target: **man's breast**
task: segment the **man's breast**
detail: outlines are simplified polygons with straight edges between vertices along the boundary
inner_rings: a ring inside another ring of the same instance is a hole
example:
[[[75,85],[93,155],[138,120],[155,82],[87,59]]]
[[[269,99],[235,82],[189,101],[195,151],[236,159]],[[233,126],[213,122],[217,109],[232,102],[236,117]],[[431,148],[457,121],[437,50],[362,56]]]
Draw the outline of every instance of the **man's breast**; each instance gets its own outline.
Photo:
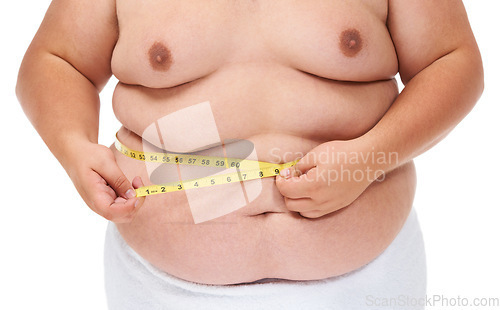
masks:
[[[165,88],[175,86],[208,76],[228,65],[253,62],[276,63],[321,77],[333,80],[352,81],[371,81],[389,79],[397,73],[397,58],[391,39],[386,27],[387,1],[320,1],[246,1],[236,3],[232,1],[155,1],[141,2],[126,0],[117,0],[117,10],[120,32],[112,60],[112,69],[117,78],[124,83],[155,88]]]

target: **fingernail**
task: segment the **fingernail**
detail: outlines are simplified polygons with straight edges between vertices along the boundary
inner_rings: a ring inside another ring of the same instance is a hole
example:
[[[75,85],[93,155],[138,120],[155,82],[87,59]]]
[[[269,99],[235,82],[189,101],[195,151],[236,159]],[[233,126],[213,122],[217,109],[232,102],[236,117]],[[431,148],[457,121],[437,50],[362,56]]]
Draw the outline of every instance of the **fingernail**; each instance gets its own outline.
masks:
[[[137,200],[134,204],[134,208],[137,208],[139,203],[139,200]]]
[[[281,176],[287,179],[290,178],[291,173],[289,168],[282,170],[280,173]]]
[[[129,189],[125,194],[126,198],[130,199],[136,197],[135,191],[133,189]]]

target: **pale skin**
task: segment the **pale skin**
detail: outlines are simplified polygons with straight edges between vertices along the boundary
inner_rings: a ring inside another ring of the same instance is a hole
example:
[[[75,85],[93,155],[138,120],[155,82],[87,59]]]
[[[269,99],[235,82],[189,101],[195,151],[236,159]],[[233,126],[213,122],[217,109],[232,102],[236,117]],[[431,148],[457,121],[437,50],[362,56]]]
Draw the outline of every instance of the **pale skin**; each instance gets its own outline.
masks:
[[[398,52],[399,69],[401,78],[406,87],[379,123],[356,142],[330,142],[313,150],[289,172],[284,172],[286,180],[278,179],[277,183],[281,193],[287,198],[287,207],[309,217],[318,217],[342,208],[354,201],[366,188],[372,180],[367,179],[362,182],[341,182],[326,184],[327,182],[309,182],[308,179],[317,179],[313,176],[323,170],[339,170],[338,164],[314,165],[314,152],[321,152],[328,144],[337,146],[337,149],[354,149],[360,152],[397,151],[399,158],[399,162],[371,168],[387,172],[423,153],[444,138],[470,110],[483,89],[483,75],[480,57],[460,1],[389,1],[394,14],[388,21],[388,27]],[[303,174],[300,181],[289,177]],[[420,92],[425,92],[425,97],[418,99]],[[351,168],[365,170],[366,166]],[[469,75],[474,82],[470,84]],[[376,150],[369,149],[376,145]]]
[[[386,248],[398,233],[411,208],[415,187],[415,175],[412,159],[439,142],[472,108],[482,92],[483,78],[481,59],[461,1],[404,0],[310,1],[304,2],[258,1],[234,3],[225,1],[164,3],[160,0],[141,5],[128,0],[83,2],[74,0],[54,0],[25,57],[20,71],[17,93],[24,110],[41,136],[68,173],[83,199],[94,212],[118,224],[119,231],[130,246],[157,267],[186,280],[204,283],[229,284],[254,281],[262,278],[317,279],[343,274],[370,262]],[[218,225],[193,225],[183,192],[137,199],[132,190],[150,182],[144,165],[119,154],[116,150],[98,144],[99,93],[113,73],[120,80],[113,101],[116,117],[124,124],[117,136],[132,149],[141,149],[141,133],[157,118],[202,101],[210,100],[221,138],[247,139],[255,145],[259,160],[283,162],[298,159],[293,154],[306,154],[286,177],[263,180],[263,193],[245,207],[211,222]],[[339,164],[314,160],[318,154],[332,151],[361,154],[397,152],[398,162]],[[338,171],[342,168],[353,171],[370,169],[378,172],[361,179],[330,182],[314,177],[325,171]],[[393,78],[398,70],[406,87],[399,96]],[[272,150],[279,149],[277,161]],[[239,122],[230,122],[236,114]],[[373,181],[380,175],[385,181]]]

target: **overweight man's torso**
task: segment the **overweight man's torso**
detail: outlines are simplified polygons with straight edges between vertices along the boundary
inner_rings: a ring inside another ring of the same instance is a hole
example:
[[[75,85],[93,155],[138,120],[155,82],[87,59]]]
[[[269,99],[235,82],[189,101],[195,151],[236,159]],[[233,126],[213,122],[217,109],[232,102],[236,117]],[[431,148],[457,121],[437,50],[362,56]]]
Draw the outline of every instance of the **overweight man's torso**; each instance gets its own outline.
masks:
[[[214,145],[213,136],[188,130],[204,122],[194,116],[181,131],[160,120],[203,102],[209,102],[219,141],[246,141],[252,145],[254,159],[271,162],[285,162],[297,159],[319,144],[334,140],[348,140],[361,136],[376,124],[398,95],[397,86],[393,78],[398,68],[397,57],[386,24],[388,5],[387,0],[325,1],[144,1],[116,0],[120,36],[112,57],[113,74],[120,80],[113,99],[115,114],[124,126],[117,135],[126,146],[140,150],[146,144],[158,149],[170,139],[171,151],[196,151],[209,154]],[[403,224],[411,208],[415,187],[414,165],[410,163],[388,174],[383,182],[374,182],[352,205],[318,219],[309,219],[287,210],[273,178],[245,182],[259,184],[259,192],[244,206],[230,213],[199,224],[194,223],[186,192],[149,196],[137,216],[130,224],[118,224],[119,231],[130,246],[155,266],[175,276],[194,282],[221,284],[249,282],[265,278],[280,278],[298,280],[318,279],[346,273],[371,261],[389,245]],[[152,183],[151,172],[144,163],[121,155],[115,150],[118,164],[129,178],[139,175],[148,184]],[[232,203],[230,195],[223,195],[224,190],[204,191],[211,202]],[[165,135],[159,139],[149,136],[152,127]],[[182,132],[182,137],[169,137],[169,133]]]

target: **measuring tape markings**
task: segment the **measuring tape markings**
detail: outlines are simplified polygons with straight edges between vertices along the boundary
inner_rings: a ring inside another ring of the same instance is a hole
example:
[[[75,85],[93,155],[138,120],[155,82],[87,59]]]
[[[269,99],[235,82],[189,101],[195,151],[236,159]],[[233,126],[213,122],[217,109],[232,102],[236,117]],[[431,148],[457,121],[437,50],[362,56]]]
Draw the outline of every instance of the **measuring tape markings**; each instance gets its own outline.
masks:
[[[238,182],[257,179],[279,175],[280,171],[296,164],[298,160],[282,164],[277,164],[266,162],[252,160],[188,154],[145,152],[133,150],[123,145],[116,137],[115,144],[116,149],[125,156],[138,160],[152,162],[170,164],[177,164],[208,167],[231,168],[236,168],[237,172],[210,176],[189,180],[156,185],[150,185],[135,189],[137,197],[185,190]]]

